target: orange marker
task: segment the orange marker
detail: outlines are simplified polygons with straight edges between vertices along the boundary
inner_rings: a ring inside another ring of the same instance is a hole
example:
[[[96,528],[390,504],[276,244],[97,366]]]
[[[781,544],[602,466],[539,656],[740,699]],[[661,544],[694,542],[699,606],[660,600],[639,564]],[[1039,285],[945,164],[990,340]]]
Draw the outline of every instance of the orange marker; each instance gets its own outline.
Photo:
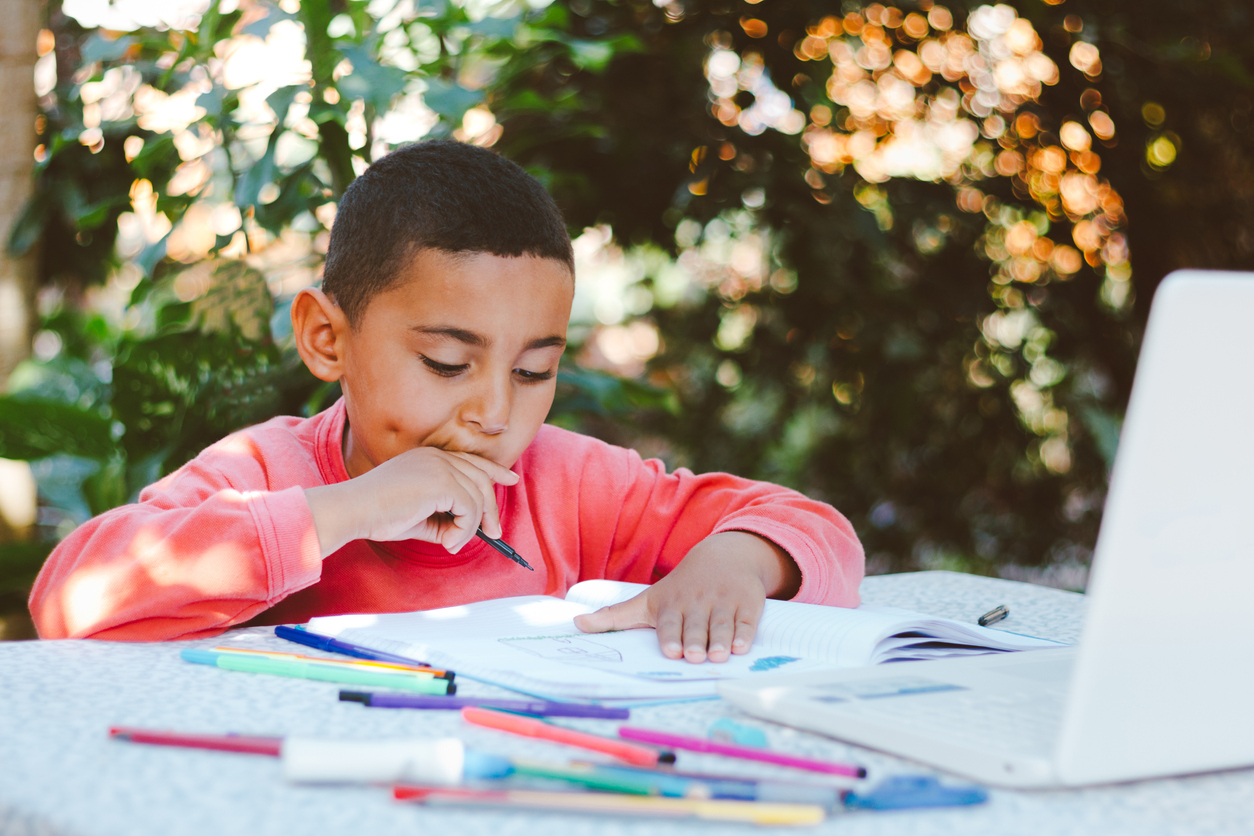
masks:
[[[475,707],[464,707],[461,712],[463,719],[475,725],[492,728],[524,736],[545,739],[604,753],[637,766],[655,766],[659,763],[673,763],[676,757],[672,753],[569,729],[539,720],[505,712]]]

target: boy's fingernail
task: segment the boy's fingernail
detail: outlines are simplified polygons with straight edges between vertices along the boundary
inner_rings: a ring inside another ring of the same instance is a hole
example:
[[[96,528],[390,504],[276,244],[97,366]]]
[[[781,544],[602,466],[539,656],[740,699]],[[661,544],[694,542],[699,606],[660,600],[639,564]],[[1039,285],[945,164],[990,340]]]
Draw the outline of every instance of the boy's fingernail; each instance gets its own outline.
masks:
[[[682,647],[677,643],[670,643],[665,646],[665,652],[673,655],[682,653]]]
[[[709,651],[711,653],[726,652],[726,648],[720,644],[714,644],[710,646]]]

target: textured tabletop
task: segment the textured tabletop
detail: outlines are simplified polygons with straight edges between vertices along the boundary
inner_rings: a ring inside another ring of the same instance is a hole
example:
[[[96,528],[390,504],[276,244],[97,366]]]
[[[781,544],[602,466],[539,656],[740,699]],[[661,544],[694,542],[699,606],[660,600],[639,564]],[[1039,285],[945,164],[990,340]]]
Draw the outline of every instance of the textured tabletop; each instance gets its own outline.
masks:
[[[76,834],[80,836],[173,836],[177,834],[354,834],[452,833],[462,836],[523,834],[621,836],[740,832],[802,832],[848,836],[879,834],[989,834],[1246,834],[1254,832],[1254,770],[1078,791],[993,791],[987,805],[966,809],[843,814],[804,831],[582,816],[424,808],[395,802],[383,787],[294,787],[283,783],[276,758],[128,744],[107,739],[108,726],[125,725],[190,731],[367,738],[458,735],[475,748],[550,761],[569,757],[567,748],[464,726],[456,713],[374,709],[338,702],[335,684],[229,672],[181,662],[178,650],[219,644],[293,650],[267,629],[255,628],[192,643],[134,644],[79,641],[0,643],[0,834]],[[1084,603],[1082,595],[1008,581],[943,572],[869,577],[862,586],[865,600],[971,621],[997,604],[1009,604],[1012,616],[997,627],[1068,641],[1077,639]],[[864,763],[874,776],[930,771],[902,760],[747,718],[718,700],[636,709],[631,724],[703,736],[714,719],[728,715],[766,729],[771,747],[812,756]],[[793,770],[686,753],[681,755],[684,769],[796,778]],[[510,696],[488,685],[459,683],[463,694]],[[612,721],[578,721],[581,728],[612,734]]]

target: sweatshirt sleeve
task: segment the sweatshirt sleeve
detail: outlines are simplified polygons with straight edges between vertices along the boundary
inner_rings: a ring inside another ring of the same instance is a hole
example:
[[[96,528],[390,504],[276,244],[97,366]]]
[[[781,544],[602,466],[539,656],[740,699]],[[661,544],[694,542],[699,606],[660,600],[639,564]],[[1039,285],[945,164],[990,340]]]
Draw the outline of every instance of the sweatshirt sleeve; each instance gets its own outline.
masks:
[[[850,607],[859,605],[858,589],[864,573],[864,551],[849,521],[833,507],[786,488],[722,473],[694,474],[683,467],[668,475],[660,460],[643,460],[636,452],[590,440],[578,482],[582,579],[599,577],[650,584],[671,571],[696,543],[713,534],[728,531],[750,532],[771,541],[788,553],[801,569],[802,583],[793,601]]]
[[[137,503],[113,509],[78,527],[53,551],[36,580],[30,598],[30,611],[42,638],[89,638],[138,641],[184,639],[213,635],[245,621],[282,598],[319,580],[321,569],[320,550],[312,517],[301,486],[268,491],[267,463],[250,439],[242,435],[229,438],[229,455],[221,443],[142,492]]]

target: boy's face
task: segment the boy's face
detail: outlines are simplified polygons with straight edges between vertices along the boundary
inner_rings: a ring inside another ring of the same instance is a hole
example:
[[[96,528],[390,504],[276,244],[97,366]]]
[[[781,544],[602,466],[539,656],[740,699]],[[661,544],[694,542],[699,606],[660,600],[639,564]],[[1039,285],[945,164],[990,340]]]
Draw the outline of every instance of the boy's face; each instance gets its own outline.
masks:
[[[551,407],[573,299],[574,283],[570,269],[560,261],[529,256],[503,257],[482,253],[452,253],[421,249],[394,287],[374,297],[344,342],[342,383],[350,426],[345,443],[345,464],[352,478],[409,449],[424,445],[481,456],[509,469],[537,434]]]

